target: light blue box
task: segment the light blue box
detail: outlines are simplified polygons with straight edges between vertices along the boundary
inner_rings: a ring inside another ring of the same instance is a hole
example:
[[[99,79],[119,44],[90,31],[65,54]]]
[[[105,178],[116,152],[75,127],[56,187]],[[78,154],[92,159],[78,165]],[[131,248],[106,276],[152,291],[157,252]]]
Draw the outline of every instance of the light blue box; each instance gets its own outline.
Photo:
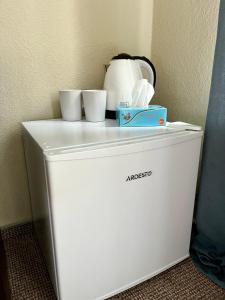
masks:
[[[145,108],[141,107],[123,107],[119,106],[117,109],[116,113],[116,117],[118,125],[122,127],[143,127],[166,126],[167,116],[167,110],[166,108],[159,105],[149,105],[149,106]]]

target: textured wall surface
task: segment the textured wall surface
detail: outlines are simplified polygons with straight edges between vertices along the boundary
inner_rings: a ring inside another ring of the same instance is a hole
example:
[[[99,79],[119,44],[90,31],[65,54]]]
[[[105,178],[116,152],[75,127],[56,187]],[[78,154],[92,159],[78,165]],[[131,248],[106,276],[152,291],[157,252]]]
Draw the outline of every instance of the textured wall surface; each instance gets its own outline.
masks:
[[[46,1],[28,0],[1,0],[0,5],[0,226],[29,220],[31,216],[25,165],[21,136],[20,121],[59,117],[59,111],[57,90],[67,88],[100,88],[103,82],[104,70],[103,64],[108,63],[111,57],[119,52],[124,51],[133,54],[150,56],[153,2],[152,0],[68,0],[60,1],[50,0]]]
[[[169,115],[169,120],[180,120],[194,123],[204,125],[208,103],[216,37],[217,29],[219,4],[219,0],[154,0],[153,25],[152,54],[152,59],[156,67],[158,76],[157,91],[156,98],[158,102],[168,107]]]

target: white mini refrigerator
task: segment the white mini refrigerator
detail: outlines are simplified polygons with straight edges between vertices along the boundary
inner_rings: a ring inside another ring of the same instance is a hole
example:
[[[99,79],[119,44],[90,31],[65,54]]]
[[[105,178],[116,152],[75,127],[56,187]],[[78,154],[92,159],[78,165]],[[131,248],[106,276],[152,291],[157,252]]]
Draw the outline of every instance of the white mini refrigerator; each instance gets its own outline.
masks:
[[[200,150],[202,135],[202,131],[186,130],[185,126],[169,126],[165,128],[119,128],[112,119],[102,123],[74,122],[66,122],[58,120],[23,122],[24,139],[34,224],[37,236],[59,300],[84,300],[105,299],[152,277],[188,257]]]

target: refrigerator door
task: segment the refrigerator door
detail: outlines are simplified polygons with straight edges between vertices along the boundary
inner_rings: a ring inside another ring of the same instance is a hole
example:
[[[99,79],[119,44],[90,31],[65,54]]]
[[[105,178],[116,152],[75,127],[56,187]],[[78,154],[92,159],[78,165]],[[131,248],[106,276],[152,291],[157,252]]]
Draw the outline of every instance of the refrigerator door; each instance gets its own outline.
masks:
[[[194,203],[201,138],[201,133],[189,133],[188,138],[182,135],[168,142],[162,141],[158,144],[152,140],[134,144],[117,146],[116,150],[112,147],[93,150],[95,154],[91,156],[90,151],[79,157],[79,151],[75,153],[56,154],[57,159],[48,159],[52,155],[46,156],[47,178],[52,221],[59,292],[61,300],[81,300],[104,299],[145,280],[170,267],[188,256]],[[106,151],[105,155],[100,151]]]

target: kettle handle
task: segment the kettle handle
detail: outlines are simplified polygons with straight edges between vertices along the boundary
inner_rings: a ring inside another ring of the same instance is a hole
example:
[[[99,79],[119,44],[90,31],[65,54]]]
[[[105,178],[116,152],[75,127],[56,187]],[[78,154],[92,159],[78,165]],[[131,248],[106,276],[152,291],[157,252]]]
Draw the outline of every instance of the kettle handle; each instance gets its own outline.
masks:
[[[135,61],[137,61],[141,69],[142,68],[143,68],[147,70],[149,84],[150,82],[155,88],[156,80],[156,72],[153,64],[145,57],[140,57],[136,56],[135,58],[134,56]]]

